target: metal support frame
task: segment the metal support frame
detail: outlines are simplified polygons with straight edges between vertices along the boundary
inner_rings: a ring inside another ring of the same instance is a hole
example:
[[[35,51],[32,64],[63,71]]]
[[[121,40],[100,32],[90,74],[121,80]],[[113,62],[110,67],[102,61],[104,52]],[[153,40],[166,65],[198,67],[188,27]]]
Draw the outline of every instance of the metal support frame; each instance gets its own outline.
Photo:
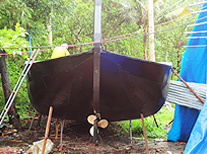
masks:
[[[101,43],[100,45],[101,35],[101,5],[102,1],[100,0],[95,0],[94,17],[94,41],[96,42],[94,45],[94,51],[93,49],[94,55],[94,60],[93,77],[93,107],[94,113],[95,113],[97,118],[96,119],[94,123],[94,132],[93,141],[97,146],[98,142],[98,124],[100,112],[100,104],[99,106],[100,100],[100,52],[101,48],[100,50]]]
[[[62,142],[63,134],[63,130],[65,122],[65,119],[64,119],[62,120],[61,121],[61,130],[60,143],[60,148],[62,151]]]
[[[130,121],[130,135],[131,145],[132,143],[132,133],[131,122],[131,118]]]

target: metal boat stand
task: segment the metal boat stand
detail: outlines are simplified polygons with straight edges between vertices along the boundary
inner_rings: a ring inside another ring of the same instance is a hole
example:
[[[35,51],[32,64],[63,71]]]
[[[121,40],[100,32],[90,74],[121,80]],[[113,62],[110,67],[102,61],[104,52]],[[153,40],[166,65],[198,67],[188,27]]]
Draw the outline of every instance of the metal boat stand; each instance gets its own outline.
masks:
[[[131,145],[132,143],[132,133],[131,122],[131,118],[130,121],[130,135]]]
[[[62,141],[63,135],[63,131],[65,120],[64,118],[62,121],[61,119],[61,129],[60,142],[60,150],[62,150]]]

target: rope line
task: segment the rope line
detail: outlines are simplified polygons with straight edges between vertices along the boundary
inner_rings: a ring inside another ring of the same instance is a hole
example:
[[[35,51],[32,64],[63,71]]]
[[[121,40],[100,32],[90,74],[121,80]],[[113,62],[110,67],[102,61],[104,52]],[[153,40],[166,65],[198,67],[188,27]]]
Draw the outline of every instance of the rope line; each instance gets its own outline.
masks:
[[[166,31],[180,27],[184,26],[191,23],[201,20],[205,18],[207,18],[207,16],[204,17],[193,21],[192,21],[176,26],[172,27],[157,31],[150,33],[142,34],[138,35],[125,38],[118,39],[112,40],[109,41],[111,42],[116,41],[129,39],[139,37],[146,35],[156,34],[157,33]],[[102,41],[105,42],[110,42],[108,41]]]
[[[102,43],[118,41],[130,39],[140,37],[146,35],[156,34],[157,33],[166,31],[180,27],[184,26],[191,23],[201,20],[205,18],[207,18],[207,16],[202,18],[195,20],[176,26],[172,27],[157,31],[155,31],[151,33],[142,34],[134,36],[123,38],[119,38],[122,37],[142,32],[142,30],[137,31],[121,35],[109,38],[104,39],[99,41],[88,42],[80,44],[76,44],[68,45],[68,48],[73,47],[81,46],[85,45],[89,45],[98,43]],[[15,49],[32,48],[48,48],[61,47],[59,46],[37,46],[35,47],[0,47],[0,48],[7,49]],[[169,23],[178,19],[182,17],[184,17],[192,13],[189,13],[185,15],[160,24],[155,26],[156,27]],[[6,53],[0,54],[1,55],[12,55],[19,54],[17,51],[15,54],[15,52],[13,53]],[[20,54],[25,53],[36,52],[34,51],[28,51],[24,52],[21,52]],[[54,50],[52,49],[47,49],[43,50],[39,50],[41,51],[45,51]],[[116,39],[117,38],[119,39]]]

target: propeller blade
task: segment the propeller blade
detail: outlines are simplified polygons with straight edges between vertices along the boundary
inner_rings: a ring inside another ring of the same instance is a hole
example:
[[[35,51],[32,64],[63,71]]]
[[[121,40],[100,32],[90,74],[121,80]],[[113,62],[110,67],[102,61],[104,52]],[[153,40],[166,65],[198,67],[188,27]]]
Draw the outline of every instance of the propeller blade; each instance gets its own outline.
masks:
[[[92,126],[89,131],[90,135],[93,136],[94,136],[94,126]]]
[[[88,123],[92,124],[93,126],[95,119],[96,121],[96,116],[94,115],[89,115],[87,118]]]
[[[108,126],[108,121],[105,119],[103,119],[98,122],[98,127],[105,128]]]

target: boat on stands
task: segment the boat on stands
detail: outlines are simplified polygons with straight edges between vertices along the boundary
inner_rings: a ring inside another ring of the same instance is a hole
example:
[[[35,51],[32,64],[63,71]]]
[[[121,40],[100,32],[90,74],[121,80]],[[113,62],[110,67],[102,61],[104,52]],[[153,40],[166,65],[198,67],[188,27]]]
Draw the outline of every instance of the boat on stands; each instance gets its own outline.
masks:
[[[100,58],[100,72],[99,109],[101,116],[109,121],[118,121],[135,119],[139,119],[143,113],[144,117],[152,115],[159,111],[166,99],[168,90],[171,73],[171,66],[164,64],[130,57],[114,53],[101,49]],[[35,62],[32,66],[27,76],[28,90],[29,97],[32,104],[37,111],[43,114],[47,115],[51,105],[53,108],[53,117],[54,117],[79,121],[86,121],[87,117],[94,113],[93,95],[94,91],[93,87],[94,59],[94,49],[84,52],[53,59],[43,61]]]

